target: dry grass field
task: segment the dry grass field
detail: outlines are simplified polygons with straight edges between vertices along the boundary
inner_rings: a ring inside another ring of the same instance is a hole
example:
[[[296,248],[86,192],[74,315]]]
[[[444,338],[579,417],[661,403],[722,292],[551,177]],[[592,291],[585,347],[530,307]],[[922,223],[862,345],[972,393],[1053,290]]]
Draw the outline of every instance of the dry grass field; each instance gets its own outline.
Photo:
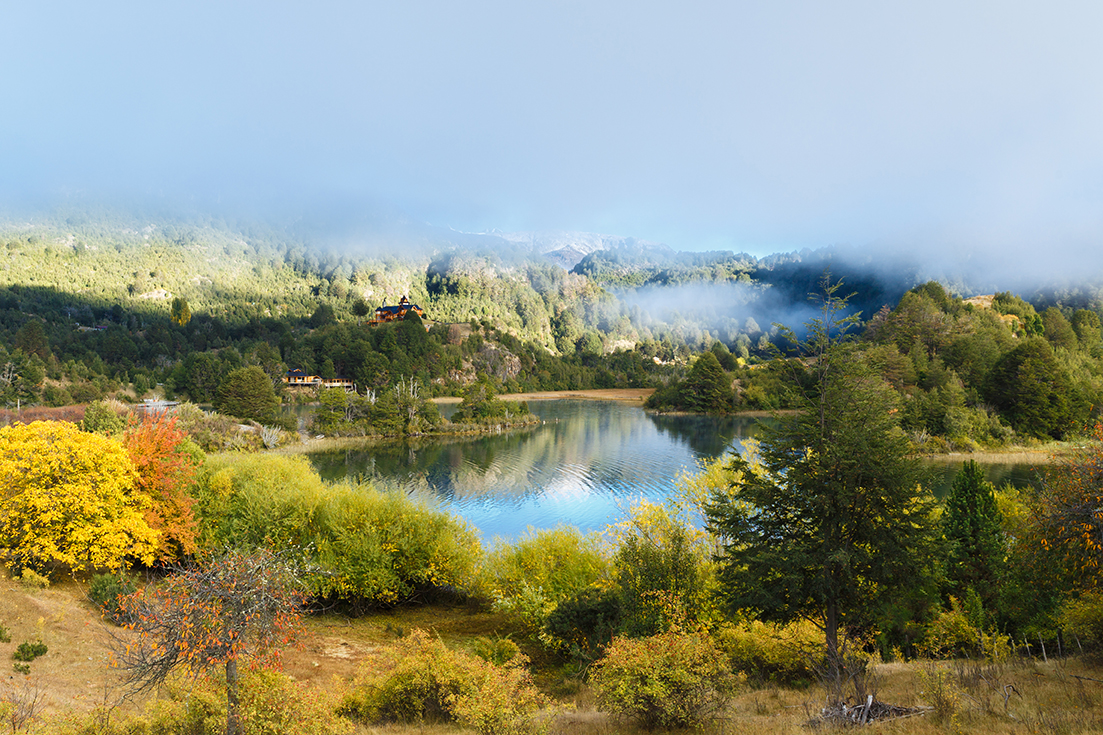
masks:
[[[863,728],[872,733],[928,734],[949,733],[1056,735],[1103,732],[1103,668],[1088,658],[1020,659],[1001,664],[967,661],[885,663],[875,666],[873,684],[879,702],[922,710],[912,716],[873,722]],[[26,589],[4,575],[0,577],[0,622],[10,631],[11,641],[0,645],[5,672],[0,679],[0,700],[11,700],[37,693],[39,715],[48,719],[67,712],[90,712],[96,707],[115,703],[120,695],[110,664],[110,640],[121,630],[105,621],[83,597],[85,585],[69,580],[42,590]],[[300,681],[331,690],[350,678],[359,666],[370,665],[382,650],[412,628],[432,630],[451,646],[463,647],[477,636],[507,635],[507,621],[498,615],[463,605],[398,608],[353,618],[333,612],[308,617],[301,640],[283,653],[283,671]],[[699,731],[708,735],[807,733],[824,706],[824,691],[816,686],[796,690],[768,685],[746,687],[739,693],[724,716]],[[570,676],[560,665],[536,657],[537,682],[557,703],[548,728],[553,735],[628,735],[643,731],[597,710],[592,691],[580,678]],[[431,724],[360,726],[354,732],[387,735],[439,735],[464,732],[453,724]],[[39,640],[48,645],[48,654],[30,663],[30,676],[14,672],[11,655],[20,641]],[[141,701],[124,704],[122,711],[138,711]],[[838,725],[821,725],[821,729],[839,729]]]

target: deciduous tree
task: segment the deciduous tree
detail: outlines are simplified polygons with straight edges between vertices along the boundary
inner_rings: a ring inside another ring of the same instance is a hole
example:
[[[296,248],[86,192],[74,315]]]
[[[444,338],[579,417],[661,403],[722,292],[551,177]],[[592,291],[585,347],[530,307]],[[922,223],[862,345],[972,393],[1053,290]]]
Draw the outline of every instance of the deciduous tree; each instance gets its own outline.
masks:
[[[149,497],[136,488],[137,475],[126,451],[117,440],[82,431],[68,422],[35,422],[27,425],[17,424],[0,429],[0,543],[6,553],[8,568],[27,566],[40,570],[56,563],[73,570],[123,567],[131,557],[150,564],[158,536],[144,520],[143,513],[150,505]]]
[[[137,633],[137,639],[129,643],[120,642],[115,658],[131,691],[148,690],[161,684],[171,672],[181,669],[194,676],[217,666],[225,666],[227,706],[226,735],[239,735],[245,731],[240,716],[240,685],[238,661],[246,658],[262,664],[278,658],[277,645],[289,642],[298,626],[304,596],[296,569],[280,556],[263,550],[247,553],[231,551],[204,564],[184,567],[158,584],[121,600],[121,606],[131,621],[127,626]]]
[[[1050,345],[1043,339],[1032,337],[999,358],[987,377],[986,396],[1008,420],[1016,431],[1041,438],[1048,437],[1059,438],[1074,426],[1084,408],[1079,396],[1073,388],[1066,370],[1057,360]]]
[[[153,501],[146,512],[146,519],[150,527],[158,531],[157,558],[161,561],[171,561],[196,552],[197,523],[193,513],[194,501],[186,491],[196,471],[193,455],[180,449],[187,435],[176,427],[177,419],[162,412],[148,412],[139,420],[133,420],[124,435],[123,442],[137,472],[137,487]]]
[[[1032,545],[1043,552],[1048,561],[1050,574],[1064,574],[1072,586],[1080,589],[1100,587],[1103,579],[1103,515],[1100,511],[1103,506],[1103,424],[1097,423],[1090,432],[1090,440],[1060,457],[1057,462],[1048,467],[1043,477],[1043,488],[1036,498],[1034,512],[1035,523],[1031,530]]]

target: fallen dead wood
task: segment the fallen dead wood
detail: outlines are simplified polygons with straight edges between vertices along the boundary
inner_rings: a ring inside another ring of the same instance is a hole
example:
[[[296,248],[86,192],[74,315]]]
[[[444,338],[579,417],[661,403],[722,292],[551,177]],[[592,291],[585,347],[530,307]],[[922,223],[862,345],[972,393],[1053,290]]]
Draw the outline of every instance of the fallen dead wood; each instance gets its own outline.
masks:
[[[844,703],[824,708],[821,712],[820,716],[808,722],[806,726],[813,728],[828,725],[862,725],[885,720],[923,715],[933,709],[929,707],[904,707],[874,700],[871,694],[866,703],[855,705]]]

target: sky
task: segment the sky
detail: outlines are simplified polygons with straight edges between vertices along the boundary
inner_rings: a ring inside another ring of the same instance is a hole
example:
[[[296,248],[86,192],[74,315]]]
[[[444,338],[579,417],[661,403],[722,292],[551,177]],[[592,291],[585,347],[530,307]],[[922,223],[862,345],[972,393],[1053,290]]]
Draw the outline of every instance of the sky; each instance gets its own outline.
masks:
[[[0,100],[0,196],[14,203],[41,197],[140,198],[307,208],[338,203],[350,209],[382,208],[440,226],[467,231],[586,231],[642,238],[689,250],[728,249],[759,254],[843,244],[885,252],[925,252],[948,259],[1045,257],[1066,264],[1098,261],[1103,225],[1103,4],[1094,2],[851,2],[729,1],[439,2],[203,2],[0,2]]]

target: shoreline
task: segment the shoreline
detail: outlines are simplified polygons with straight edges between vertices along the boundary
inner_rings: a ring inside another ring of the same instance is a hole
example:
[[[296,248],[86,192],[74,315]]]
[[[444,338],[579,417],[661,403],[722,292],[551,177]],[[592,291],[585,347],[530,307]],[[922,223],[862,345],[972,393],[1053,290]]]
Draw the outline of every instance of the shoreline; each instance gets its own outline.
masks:
[[[978,464],[1030,464],[1045,465],[1055,463],[1061,450],[1057,448],[1046,450],[1023,447],[1000,450],[972,452],[973,453],[958,452],[942,454],[927,454],[919,455],[925,461],[947,464],[972,460]]]
[[[598,389],[530,392],[513,394],[498,394],[496,398],[506,401],[535,401],[569,399],[612,401],[635,403],[641,403],[656,390],[652,388],[641,388],[637,389]],[[462,398],[453,396],[434,397],[429,400],[437,404],[450,404],[462,402]]]

